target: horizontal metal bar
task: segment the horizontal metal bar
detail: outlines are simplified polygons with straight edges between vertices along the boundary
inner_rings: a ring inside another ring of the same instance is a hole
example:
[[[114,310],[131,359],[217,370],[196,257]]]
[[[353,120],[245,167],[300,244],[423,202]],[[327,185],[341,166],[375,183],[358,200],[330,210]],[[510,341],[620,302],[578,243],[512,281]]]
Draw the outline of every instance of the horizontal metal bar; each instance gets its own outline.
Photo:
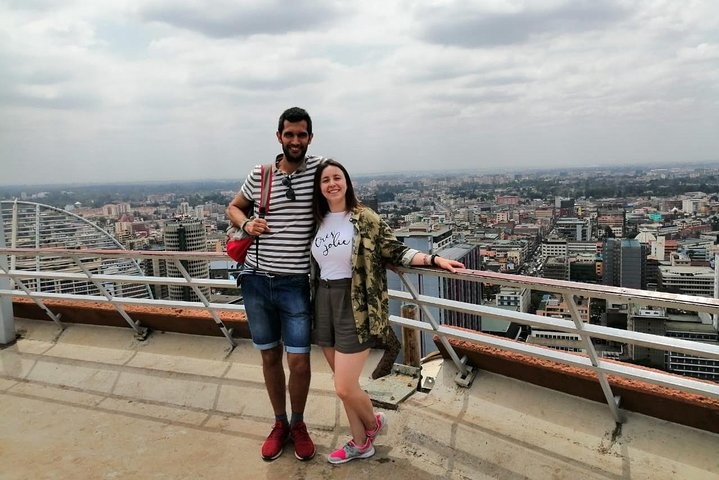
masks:
[[[652,348],[701,356],[707,358],[719,360],[719,346],[701,342],[688,340],[645,333],[600,326],[598,325],[585,324],[584,329],[592,338],[598,338]]]
[[[157,307],[184,308],[201,310],[205,310],[209,307],[219,310],[230,311],[245,312],[245,305],[220,303],[210,303],[207,308],[204,304],[197,302],[138,298],[122,297],[114,297],[113,302],[125,305],[139,305]],[[102,296],[52,293],[53,292],[33,292],[32,297],[51,299],[74,300],[79,301],[105,303],[110,303],[106,297]],[[0,289],[0,296],[9,296],[28,297],[23,290],[18,290]]]
[[[160,285],[170,285],[187,286],[191,285],[212,287],[215,288],[237,288],[236,283],[232,280],[193,278],[191,282],[187,282],[184,278],[178,277],[169,277],[122,275],[114,275],[96,274],[91,277],[97,281],[117,283],[119,284],[134,283]],[[10,270],[7,275],[17,278],[51,279],[56,280],[89,281],[88,276],[83,273],[51,271]]]
[[[577,329],[573,321],[490,307],[483,306],[423,295],[419,295],[417,301],[427,306],[449,309],[454,311],[485,316],[496,319],[559,331],[580,335],[584,332],[594,338],[598,338],[648,347],[685,353],[713,359],[719,359],[719,346],[699,342],[601,326],[584,323],[583,332]],[[415,303],[415,299],[407,292],[392,290],[389,298]]]
[[[0,248],[0,254],[14,255],[20,257],[42,257],[49,256],[72,257],[92,257],[132,259],[172,259],[180,257],[184,260],[228,261],[230,263],[236,263],[229,259],[226,253],[220,252],[184,251],[147,251],[112,249],[93,249],[71,250],[52,248]]]
[[[485,316],[496,319],[579,335],[573,321],[542,316],[428,296],[419,295],[417,301],[427,306],[449,309],[460,312]],[[584,330],[593,337],[652,348],[664,349],[712,359],[719,359],[719,347],[704,343],[586,324]],[[94,279],[110,282],[185,286],[189,285],[184,278],[135,276],[127,275],[94,275]],[[34,271],[14,270],[8,274],[19,278],[38,278],[88,281],[87,276],[81,273],[44,271],[38,272]],[[192,279],[195,285],[216,288],[235,288],[235,283],[230,280]],[[116,301],[126,301],[133,304],[175,306],[173,301],[156,300],[148,302],[137,299],[125,299],[116,296]],[[410,293],[390,289],[390,298],[410,302],[416,302]],[[67,299],[78,299],[80,295],[64,294],[55,294],[43,291],[43,295],[59,295]],[[89,296],[95,301],[102,301],[103,297]],[[193,302],[184,302],[191,306]],[[193,308],[186,305],[182,305],[186,308]],[[1,272],[0,276],[7,276]],[[18,295],[25,295],[21,291]]]
[[[482,345],[544,359],[582,368],[639,380],[649,383],[696,393],[712,397],[719,398],[719,384],[694,379],[636,367],[632,365],[604,360],[599,360],[596,367],[592,365],[588,357],[576,353],[572,354],[548,348],[520,342],[516,342],[491,335],[476,333],[441,325],[436,332],[428,325],[423,322],[392,315],[389,320],[398,325],[417,329],[430,333],[436,333]]]
[[[712,313],[719,313],[719,299],[627,288],[550,279],[477,270],[461,269],[454,273],[449,273],[443,270],[434,268],[398,267],[398,271],[406,273],[420,273],[424,275],[486,283],[560,293],[569,289],[578,296],[609,299],[626,303],[665,306]],[[180,257],[185,260],[229,261],[225,252],[190,252],[113,250],[95,249],[73,250],[50,248],[0,248],[0,254],[31,257],[42,256],[62,256],[67,257],[86,256],[97,256],[105,258],[160,259],[173,259]]]
[[[576,333],[576,328],[573,321],[551,317],[544,317],[532,314],[474,304],[424,295],[418,295],[417,300],[409,293],[390,289],[389,294],[390,299],[400,300],[406,302],[413,303],[417,302],[432,307],[447,309],[458,312],[479,315],[485,315],[496,319],[540,327],[567,332]]]
[[[445,335],[463,340],[471,340],[472,342],[513,352],[526,354],[531,356],[559,362],[572,365],[583,368],[593,368],[593,366],[587,357],[571,354],[558,350],[537,346],[522,342],[517,342],[490,335],[474,333],[469,331],[456,329],[443,325],[436,331],[429,325],[421,321],[390,315],[390,321],[401,326],[405,326],[431,333],[436,333]]]
[[[574,291],[574,295],[590,298],[601,298],[626,303],[631,303],[641,305],[654,305],[712,313],[719,313],[719,299],[681,294],[675,294],[669,293],[568,281],[476,270],[461,269],[454,273],[449,273],[441,269],[409,267],[397,267],[398,271],[405,273],[420,273],[424,275],[485,283],[558,293],[568,290]]]
[[[602,360],[599,365],[606,373],[634,379],[653,384],[707,396],[715,398],[719,398],[719,384],[710,382],[706,382],[679,375],[673,375],[657,371],[637,368],[630,365],[617,362],[610,362],[606,360]]]

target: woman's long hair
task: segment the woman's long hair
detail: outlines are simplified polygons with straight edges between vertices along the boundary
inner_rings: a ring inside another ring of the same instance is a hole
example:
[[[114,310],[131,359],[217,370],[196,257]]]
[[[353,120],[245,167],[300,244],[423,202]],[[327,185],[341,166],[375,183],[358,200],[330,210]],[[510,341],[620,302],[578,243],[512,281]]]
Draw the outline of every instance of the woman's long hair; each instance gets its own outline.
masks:
[[[324,169],[330,166],[334,166],[340,169],[343,173],[345,178],[346,186],[345,198],[347,211],[351,211],[361,205],[355,194],[354,189],[349,174],[343,165],[334,159],[328,158],[323,161],[317,168],[314,179],[313,196],[313,214],[315,221],[319,224],[324,218],[329,211],[329,206],[326,198],[322,195],[321,188],[321,179]]]

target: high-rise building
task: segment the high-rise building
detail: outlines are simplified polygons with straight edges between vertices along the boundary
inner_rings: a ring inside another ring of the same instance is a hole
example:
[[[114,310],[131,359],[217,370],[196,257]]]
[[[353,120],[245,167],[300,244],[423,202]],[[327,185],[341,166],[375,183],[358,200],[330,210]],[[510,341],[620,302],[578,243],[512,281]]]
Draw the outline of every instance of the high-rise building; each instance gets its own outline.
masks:
[[[410,247],[431,254],[440,254],[444,257],[463,262],[468,269],[480,269],[481,265],[480,246],[453,242],[452,229],[446,226],[437,224],[431,227],[425,224],[416,224],[408,228],[394,232],[398,239]],[[405,277],[420,294],[433,296],[471,303],[481,304],[482,286],[480,282],[470,282],[443,278],[431,275],[406,274]],[[434,318],[441,324],[455,325],[479,330],[482,319],[478,316],[446,311],[435,308],[429,308]],[[436,349],[431,334],[422,333],[420,347],[423,356]],[[387,273],[389,289],[400,290],[407,290],[397,275],[391,271]],[[389,306],[391,315],[401,315],[402,307],[401,302],[392,300]],[[420,320],[424,314],[420,309]]]
[[[478,305],[482,304],[482,284],[478,282],[472,282],[455,279],[436,277],[440,282],[440,292],[444,298]],[[460,243],[456,243],[437,252],[444,257],[462,262],[466,268],[477,270],[481,269],[481,258],[479,246]],[[482,331],[482,318],[477,315],[453,311],[445,311],[442,323]]]
[[[156,258],[142,260],[142,265],[146,275],[148,276],[167,277],[167,260]],[[150,286],[156,299],[169,299],[169,289],[168,285],[157,284]]]
[[[609,238],[604,241],[602,249],[603,265],[603,273],[602,284],[629,288],[646,289],[646,262],[648,247],[634,239],[623,239]]]
[[[179,220],[165,224],[165,231],[164,235],[166,250],[171,251],[206,251],[206,231],[202,222],[197,220]],[[181,263],[192,278],[209,278],[209,261],[197,260],[183,260]],[[193,301],[201,301],[191,287],[170,285],[169,290],[169,296],[170,300]],[[168,277],[183,277],[173,262],[167,262]],[[209,297],[209,287],[199,287],[205,297]]]
[[[559,218],[569,218],[576,217],[575,203],[575,199],[560,199],[558,207],[559,209]]]

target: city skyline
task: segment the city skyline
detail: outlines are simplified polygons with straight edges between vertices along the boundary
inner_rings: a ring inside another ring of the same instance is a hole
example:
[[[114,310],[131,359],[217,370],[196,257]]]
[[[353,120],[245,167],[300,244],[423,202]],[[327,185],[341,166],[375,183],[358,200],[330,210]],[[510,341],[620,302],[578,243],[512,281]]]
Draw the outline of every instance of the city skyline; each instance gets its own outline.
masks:
[[[666,170],[672,172],[683,172],[706,169],[713,170],[719,168],[719,161],[687,162],[680,165],[673,162],[661,163],[649,163],[633,165],[619,164],[555,167],[525,167],[517,169],[507,169],[498,165],[481,168],[459,168],[453,169],[433,168],[419,169],[412,171],[383,171],[352,174],[354,182],[371,181],[383,182],[393,180],[399,181],[417,178],[429,178],[433,177],[451,179],[455,179],[464,175],[483,177],[502,176],[517,176],[524,177],[532,175],[545,176],[560,176],[565,173],[580,174],[584,172],[613,173],[618,174]],[[184,179],[115,180],[38,182],[32,183],[4,183],[0,178],[0,194],[4,190],[15,190],[20,188],[37,189],[46,187],[55,190],[62,187],[77,188],[112,186],[132,187],[174,185],[185,187],[194,183],[201,184],[224,184],[229,187],[239,189],[246,178],[242,175],[235,178],[207,177]]]
[[[617,195],[655,195],[653,188],[660,188],[665,195],[669,190],[675,194],[697,190],[715,194],[719,193],[719,162],[706,162],[679,166],[673,165],[659,165],[629,166],[547,168],[530,170],[483,172],[475,170],[435,170],[395,173],[363,174],[353,175],[353,181],[359,187],[367,185],[374,189],[378,185],[390,186],[415,184],[419,182],[427,186],[437,182],[469,186],[464,188],[474,188],[473,194],[486,194],[490,191],[521,191],[533,186],[555,191],[549,196],[589,197],[606,196],[606,189],[617,189]],[[234,195],[245,179],[207,179],[163,180],[88,182],[0,185],[0,200],[43,198],[47,195],[70,197],[74,195],[109,197],[117,199],[128,199],[160,192],[171,193],[179,198],[210,194]]]
[[[273,157],[280,149],[274,136],[277,116],[286,106],[303,105],[313,117],[316,136],[309,151],[341,160],[353,175],[417,171],[475,169],[484,172],[597,166],[662,164],[719,161],[719,43],[716,37],[719,8],[714,2],[575,2],[556,0],[537,2],[365,2],[349,5],[330,1],[298,2],[179,2],[136,0],[111,5],[79,0],[56,4],[41,0],[0,3],[2,78],[0,82],[0,185],[236,179],[239,185],[251,166]]]

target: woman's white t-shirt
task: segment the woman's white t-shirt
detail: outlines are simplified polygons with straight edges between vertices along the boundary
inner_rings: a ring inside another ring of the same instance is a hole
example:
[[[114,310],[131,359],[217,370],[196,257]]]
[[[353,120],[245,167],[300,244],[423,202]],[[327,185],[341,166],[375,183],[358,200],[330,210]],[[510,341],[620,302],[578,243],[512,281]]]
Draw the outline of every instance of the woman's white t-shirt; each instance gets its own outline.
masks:
[[[320,279],[329,280],[351,278],[352,274],[351,263],[353,229],[349,212],[329,212],[322,221],[312,243],[311,251],[320,268]]]

